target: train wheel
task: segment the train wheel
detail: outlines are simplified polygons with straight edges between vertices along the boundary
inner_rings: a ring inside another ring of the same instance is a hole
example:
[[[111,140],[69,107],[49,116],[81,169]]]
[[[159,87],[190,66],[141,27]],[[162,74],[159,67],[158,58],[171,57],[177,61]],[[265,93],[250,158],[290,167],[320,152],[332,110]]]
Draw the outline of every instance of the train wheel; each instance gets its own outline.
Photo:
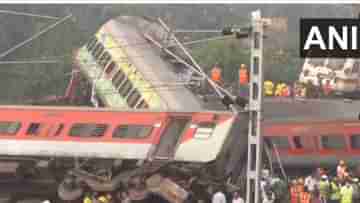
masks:
[[[80,185],[76,183],[74,178],[70,177],[68,177],[64,179],[64,181],[59,184],[58,189],[58,195],[60,198],[61,199],[65,201],[71,201],[79,199],[83,194],[83,189]]]

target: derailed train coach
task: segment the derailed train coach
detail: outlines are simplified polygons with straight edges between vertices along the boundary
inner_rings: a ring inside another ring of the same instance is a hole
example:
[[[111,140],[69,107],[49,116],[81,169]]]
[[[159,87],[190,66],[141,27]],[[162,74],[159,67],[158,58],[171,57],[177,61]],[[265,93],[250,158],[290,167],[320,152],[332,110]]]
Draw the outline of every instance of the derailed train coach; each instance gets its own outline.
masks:
[[[49,169],[67,167],[64,182],[59,186],[60,196],[64,199],[75,199],[80,196],[84,188],[90,188],[95,191],[110,192],[116,191],[121,185],[127,184],[130,178],[136,175],[140,175],[145,177],[156,174],[163,175],[177,183],[187,181],[195,176],[208,181],[204,186],[219,182],[219,178],[224,179],[237,170],[242,159],[246,159],[247,133],[247,114],[234,115],[228,112],[165,112],[104,109],[80,108],[23,107],[15,106],[4,106],[0,108],[2,116],[0,120],[0,154],[9,157],[30,157],[36,160],[48,161]],[[21,167],[29,170],[32,167]],[[183,172],[185,176],[178,176]],[[177,171],[174,175],[173,171]]]
[[[141,17],[129,16],[121,16],[110,20],[100,27],[98,31],[88,41],[85,45],[77,50],[74,55],[74,69],[80,73],[70,85],[73,92],[71,96],[69,91],[69,97],[77,97],[75,91],[77,85],[84,90],[84,85],[79,84],[78,78],[83,78],[88,85],[86,88],[94,88],[96,95],[96,99],[99,106],[141,109],[160,109],[165,110],[169,109],[184,110],[205,110],[202,106],[201,102],[190,88],[193,73],[181,63],[165,53],[145,37],[148,36],[164,45],[165,48],[170,49],[179,56],[183,56],[169,36],[162,26],[156,21]]]

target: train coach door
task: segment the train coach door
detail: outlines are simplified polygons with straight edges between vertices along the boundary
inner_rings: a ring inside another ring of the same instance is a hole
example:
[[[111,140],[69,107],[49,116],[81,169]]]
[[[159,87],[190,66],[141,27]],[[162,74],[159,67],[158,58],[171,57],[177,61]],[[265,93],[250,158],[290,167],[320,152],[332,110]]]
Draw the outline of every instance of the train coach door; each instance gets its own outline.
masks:
[[[191,119],[192,118],[180,118],[172,117],[167,124],[166,128],[164,131],[161,135],[159,143],[156,150],[153,156],[157,159],[168,159],[173,157],[175,150],[176,146],[180,140],[188,125]]]

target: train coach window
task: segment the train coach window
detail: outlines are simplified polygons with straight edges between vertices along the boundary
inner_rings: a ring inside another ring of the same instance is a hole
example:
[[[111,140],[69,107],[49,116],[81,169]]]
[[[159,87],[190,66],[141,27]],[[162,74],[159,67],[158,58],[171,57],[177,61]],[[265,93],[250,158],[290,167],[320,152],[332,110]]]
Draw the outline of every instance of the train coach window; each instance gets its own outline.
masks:
[[[125,83],[126,84],[124,84],[120,87],[119,92],[122,97],[126,97],[130,90],[133,89],[133,86],[130,80],[128,78]]]
[[[144,109],[148,108],[148,106],[147,102],[143,99],[142,99],[139,104],[135,106],[135,108],[140,109]]]
[[[96,37],[95,37],[91,38],[91,39],[87,44],[86,46],[89,52],[90,51],[91,51],[94,46],[95,44],[96,46],[97,41]]]
[[[360,134],[353,134],[355,135],[351,135],[350,139],[351,143],[351,148],[354,149],[360,149]]]
[[[113,61],[107,66],[106,67],[106,71],[105,69],[106,74],[110,74],[114,68],[115,67],[115,63]]]
[[[303,147],[301,140],[301,137],[299,136],[294,136],[293,139],[294,144],[296,149],[302,149]]]
[[[341,149],[345,148],[345,141],[343,137],[341,136],[321,136],[321,140],[322,146],[324,149]]]
[[[134,107],[136,105],[138,101],[141,97],[141,96],[137,90],[135,89],[134,89],[127,99],[127,102],[130,107]]]
[[[151,132],[153,127],[152,126],[134,125],[120,125],[114,130],[113,135],[114,138],[144,138],[150,135]]]
[[[100,137],[104,135],[106,130],[108,126],[105,124],[97,124],[81,123],[77,123],[79,124],[75,124],[71,127],[69,135],[75,137]]]
[[[21,123],[19,122],[3,121],[1,121],[0,124],[0,134],[11,135],[15,135],[17,133],[21,126]]]
[[[99,62],[99,64],[103,67],[108,63],[111,57],[109,53],[106,51],[104,51],[104,54],[100,57]]]
[[[119,72],[115,72],[117,73],[113,76],[112,81],[113,84],[115,88],[118,88],[119,86],[125,78],[126,77],[124,73],[120,70],[117,71]]]
[[[213,133],[214,131],[215,125],[214,123],[210,123],[206,122],[207,123],[202,123],[198,124],[198,126],[194,135],[194,138],[205,139],[209,138]]]
[[[269,143],[270,143],[276,147],[280,149],[288,149],[290,148],[290,144],[287,136],[270,136],[272,137],[268,137],[264,139]]]
[[[94,56],[96,60],[98,60],[104,50],[104,46],[100,43],[99,42],[99,47],[97,47],[97,50],[96,48]]]

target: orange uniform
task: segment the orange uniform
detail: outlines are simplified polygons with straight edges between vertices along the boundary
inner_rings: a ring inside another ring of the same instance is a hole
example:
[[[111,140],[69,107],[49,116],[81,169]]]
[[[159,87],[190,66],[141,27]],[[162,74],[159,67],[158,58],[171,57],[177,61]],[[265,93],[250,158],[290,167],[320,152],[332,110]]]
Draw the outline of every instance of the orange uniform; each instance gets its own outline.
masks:
[[[301,192],[300,195],[300,203],[310,203],[311,201],[311,194],[308,192]]]
[[[216,82],[218,83],[222,81],[221,73],[221,69],[219,67],[215,66],[211,71],[211,79]]]
[[[292,203],[299,203],[299,194],[298,189],[296,185],[292,185],[294,186],[291,186],[290,190],[291,202]]]
[[[240,68],[239,71],[239,83],[240,85],[244,85],[248,84],[249,80],[248,76],[248,72],[246,68]]]

